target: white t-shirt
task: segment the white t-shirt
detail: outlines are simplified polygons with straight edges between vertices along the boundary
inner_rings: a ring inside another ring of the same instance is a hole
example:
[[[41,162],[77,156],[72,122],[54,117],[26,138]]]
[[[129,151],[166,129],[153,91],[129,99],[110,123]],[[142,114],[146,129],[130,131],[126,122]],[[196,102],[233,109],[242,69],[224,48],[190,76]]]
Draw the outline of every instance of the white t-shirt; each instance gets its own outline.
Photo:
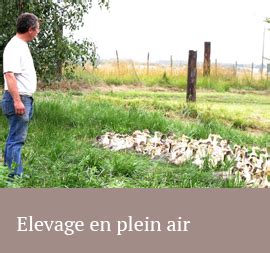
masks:
[[[16,78],[18,90],[20,95],[28,95],[32,96],[35,91],[36,91],[37,81],[36,73],[32,57],[27,43],[16,36],[14,36],[8,43],[4,49],[3,58],[3,73],[9,72],[13,72]],[[4,86],[5,90],[9,90],[8,89],[6,78]]]

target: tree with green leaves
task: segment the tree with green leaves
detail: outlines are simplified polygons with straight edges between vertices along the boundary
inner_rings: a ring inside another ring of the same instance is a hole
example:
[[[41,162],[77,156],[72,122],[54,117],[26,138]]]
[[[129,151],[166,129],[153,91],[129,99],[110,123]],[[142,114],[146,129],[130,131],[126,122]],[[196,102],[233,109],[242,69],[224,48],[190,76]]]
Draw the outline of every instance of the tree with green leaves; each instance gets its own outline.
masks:
[[[12,0],[1,0],[0,5],[0,66],[2,69],[2,56],[5,45],[16,32],[16,20],[19,14],[26,12],[30,12],[39,17],[41,30],[38,39],[29,44],[31,49],[39,79],[44,81],[59,80],[62,78],[62,71],[65,70],[65,73],[70,74],[78,64],[83,65],[89,61],[95,67],[97,58],[96,45],[92,42],[86,39],[79,40],[75,40],[71,33],[83,26],[83,16],[88,13],[92,6],[94,0]],[[109,8],[109,0],[96,0],[101,9],[102,7]]]

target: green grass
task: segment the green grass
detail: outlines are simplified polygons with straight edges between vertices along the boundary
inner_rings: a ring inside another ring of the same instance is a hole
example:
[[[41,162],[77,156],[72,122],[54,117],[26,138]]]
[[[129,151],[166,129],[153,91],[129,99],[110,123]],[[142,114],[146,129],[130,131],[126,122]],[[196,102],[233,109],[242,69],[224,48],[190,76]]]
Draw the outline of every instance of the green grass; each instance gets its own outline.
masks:
[[[166,115],[170,115],[175,118],[180,117],[196,119],[197,120],[204,123],[218,121],[225,124],[229,127],[238,128],[245,130],[249,128],[266,132],[270,132],[270,106],[269,95],[245,94],[237,94],[221,92],[202,91],[198,90],[197,93],[197,104],[186,104],[185,100],[186,96],[185,92],[149,92],[143,91],[111,92],[103,94],[93,94],[89,96],[89,99],[99,101],[107,101],[113,104],[120,105],[131,106],[147,110],[155,110],[161,112]]]
[[[182,105],[181,118],[169,117],[165,114],[171,111],[175,113],[179,110],[174,107],[173,100],[178,100],[184,94],[172,93],[147,93],[132,92],[99,94],[101,93],[85,94],[73,91],[64,93],[47,91],[38,93],[35,99],[35,114],[30,126],[28,138],[23,150],[23,159],[26,173],[30,178],[16,179],[12,185],[6,181],[7,171],[0,166],[0,187],[59,187],[63,188],[80,187],[86,187],[111,188],[116,187],[135,188],[139,187],[154,188],[210,187],[240,187],[244,185],[236,183],[232,180],[223,180],[213,176],[213,172],[218,169],[209,167],[206,163],[202,171],[190,163],[179,166],[172,165],[160,160],[151,160],[147,157],[130,152],[115,152],[101,148],[95,144],[95,137],[109,131],[124,133],[131,133],[135,130],[148,129],[152,131],[173,132],[179,135],[185,134],[193,138],[207,138],[210,132],[219,134],[224,138],[241,145],[258,145],[262,147],[267,146],[270,142],[270,134],[266,133],[258,136],[253,136],[238,128],[225,125],[219,118],[215,119],[212,114],[207,119],[198,118],[198,107],[186,107]],[[7,123],[5,117],[0,113],[0,147],[3,152],[7,129]],[[223,103],[228,104],[241,101],[244,109],[250,98],[239,98],[224,94]],[[255,101],[268,104],[267,99],[254,96]],[[219,99],[209,93],[204,99],[215,101]],[[217,170],[227,170],[225,165]],[[191,121],[192,116],[197,120]]]

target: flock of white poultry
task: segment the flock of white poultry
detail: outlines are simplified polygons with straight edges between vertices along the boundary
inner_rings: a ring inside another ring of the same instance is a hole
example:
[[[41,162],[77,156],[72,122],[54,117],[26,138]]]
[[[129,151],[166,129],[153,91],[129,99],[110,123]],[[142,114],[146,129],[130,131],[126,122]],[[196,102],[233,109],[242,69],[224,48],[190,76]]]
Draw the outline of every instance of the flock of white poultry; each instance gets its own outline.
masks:
[[[252,147],[249,151],[247,148],[236,145],[232,146],[219,135],[212,134],[211,133],[207,139],[192,139],[184,135],[178,139],[174,134],[165,135],[159,132],[156,132],[151,136],[148,130],[141,131],[137,129],[132,135],[128,135],[111,132],[108,132],[101,136],[97,136],[97,142],[105,147],[115,151],[122,150],[135,150],[136,152],[149,155],[153,159],[161,158],[166,160],[171,163],[178,165],[190,160],[200,168],[202,168],[206,159],[208,159],[208,163],[214,167],[221,165],[227,161],[232,165],[227,171],[221,172],[217,172],[216,174],[224,178],[233,177],[237,180],[244,180],[247,187],[270,188],[270,183],[267,178],[270,178],[270,154],[268,154],[267,149],[261,149],[257,147]]]

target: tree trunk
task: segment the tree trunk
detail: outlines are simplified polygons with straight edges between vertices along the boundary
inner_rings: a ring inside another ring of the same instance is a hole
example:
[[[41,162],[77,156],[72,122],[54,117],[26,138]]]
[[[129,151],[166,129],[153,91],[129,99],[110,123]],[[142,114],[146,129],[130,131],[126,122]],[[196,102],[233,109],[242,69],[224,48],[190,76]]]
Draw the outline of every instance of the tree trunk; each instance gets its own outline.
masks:
[[[61,80],[62,79],[63,71],[63,59],[59,58],[58,58],[56,62],[56,74],[57,80]],[[59,28],[58,33],[57,35],[59,36],[59,40],[62,39],[63,35],[63,26],[61,23],[58,28]]]
[[[189,52],[188,67],[188,73],[187,88],[187,92],[186,101],[189,102],[196,102],[196,90],[197,72],[197,51],[190,50]]]

